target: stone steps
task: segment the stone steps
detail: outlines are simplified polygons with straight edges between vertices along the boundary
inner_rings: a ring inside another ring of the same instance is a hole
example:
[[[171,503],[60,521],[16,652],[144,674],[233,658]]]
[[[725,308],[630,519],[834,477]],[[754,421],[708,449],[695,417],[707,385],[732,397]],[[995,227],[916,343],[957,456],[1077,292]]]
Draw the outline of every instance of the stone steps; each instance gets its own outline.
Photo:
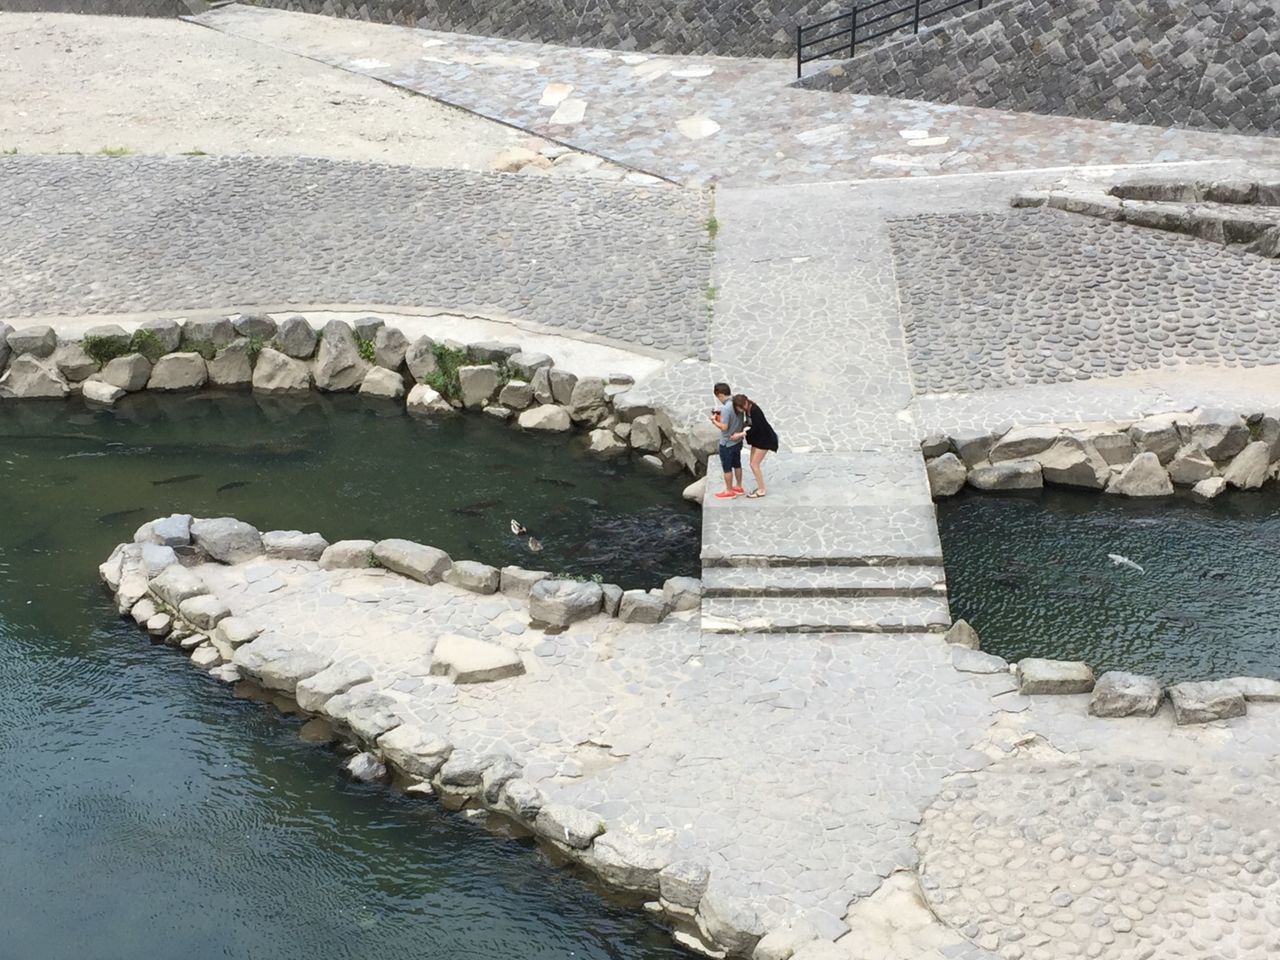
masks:
[[[943,633],[950,624],[949,606],[944,594],[934,596],[778,597],[733,596],[729,597],[704,597],[702,607],[702,630],[707,633],[730,634],[753,633]]]
[[[842,598],[880,596],[914,597],[946,594],[945,570],[940,566],[910,564],[870,565],[815,564],[786,566],[743,565],[705,567],[703,573],[704,597],[821,597]]]

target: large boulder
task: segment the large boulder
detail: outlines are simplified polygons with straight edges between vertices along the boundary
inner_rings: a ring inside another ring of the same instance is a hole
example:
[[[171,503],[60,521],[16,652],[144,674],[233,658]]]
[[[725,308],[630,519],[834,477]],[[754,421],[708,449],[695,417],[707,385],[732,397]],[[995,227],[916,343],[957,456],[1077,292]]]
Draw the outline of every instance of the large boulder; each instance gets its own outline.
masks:
[[[376,543],[371,540],[356,539],[358,540],[341,540],[329,545],[320,556],[319,565],[321,569],[367,568],[371,566],[371,556]]]
[[[146,357],[139,353],[131,353],[111,360],[103,366],[96,379],[129,392],[136,392],[145,389],[151,376],[152,364]]]
[[[266,314],[244,314],[232,321],[234,329],[239,336],[247,338],[255,338],[261,342],[269,340],[275,336],[278,330],[278,326],[275,320]]]
[[[532,619],[555,626],[567,626],[575,622],[586,619],[600,612],[603,602],[601,585],[595,583],[545,579],[534,584],[529,593],[529,610]]]
[[[1159,682],[1152,677],[1119,671],[1109,671],[1102,674],[1095,683],[1089,707],[1089,714],[1101,717],[1155,716],[1163,697],[1163,690]]]
[[[1193,443],[1181,448],[1170,461],[1167,468],[1171,481],[1176,485],[1190,486],[1216,475],[1217,471],[1213,461],[1199,446]]]
[[[626,453],[628,448],[627,443],[618,437],[611,429],[599,427],[590,432],[587,439],[587,448],[588,452],[601,457],[615,457]]]
[[[461,397],[464,407],[471,409],[480,409],[490,404],[500,387],[500,377],[498,367],[492,364],[465,366],[457,368]]]
[[[526,381],[531,381],[539,369],[552,367],[555,363],[548,355],[540,353],[522,351],[508,358],[508,366],[514,375]]]
[[[1242,489],[1255,489],[1261,486],[1268,477],[1270,453],[1269,443],[1260,440],[1249,443],[1237,454],[1223,472],[1223,477],[1229,485]]]
[[[516,566],[506,566],[500,570],[500,589],[503,594],[521,599],[527,599],[534,585],[553,576],[550,572],[529,570]]]
[[[254,391],[270,394],[277,393],[297,393],[309,391],[311,387],[311,373],[306,363],[287,354],[268,347],[261,350],[253,370],[251,383]]]
[[[194,518],[188,514],[172,514],[172,515],[154,520],[142,525],[134,534],[134,541],[140,543],[152,543],[174,547],[191,545],[191,526]]]
[[[90,380],[83,383],[82,395],[87,404],[111,407],[120,399],[126,395],[126,391],[122,389],[103,382]]]
[[[61,343],[55,351],[53,357],[54,364],[63,377],[71,382],[80,382],[86,380],[100,369],[100,364],[86,353],[81,343],[72,341]]]
[[[519,411],[525,409],[533,403],[533,391],[530,384],[522,381],[510,381],[501,388],[498,395],[498,403],[503,406],[512,410]]]
[[[541,808],[536,817],[535,829],[540,835],[575,849],[585,849],[590,846],[593,839],[606,831],[603,820],[597,815],[581,809],[562,804],[547,804]]]
[[[1017,662],[1016,673],[1022,695],[1067,694],[1086,693],[1092,691],[1095,681],[1093,673],[1087,664],[1077,661],[1067,661],[1039,658],[1026,658]]]
[[[1222,476],[1208,478],[1198,482],[1192,488],[1193,494],[1207,500],[1215,497],[1226,491],[1227,481]]]
[[[1172,495],[1173,486],[1168,473],[1162,465],[1158,455],[1151,450],[1140,454],[1123,469],[1120,474],[1113,477],[1106,487],[1106,492],[1133,497],[1151,497]]]
[[[672,577],[665,581],[662,590],[664,599],[671,610],[676,611],[694,610],[700,608],[703,589],[702,583],[699,579],[691,577]]]
[[[1178,683],[1168,688],[1168,695],[1173,707],[1175,722],[1179,725],[1195,724],[1243,716],[1246,712],[1246,701],[1239,687],[1231,680]]]
[[[393,371],[399,371],[404,363],[406,353],[409,347],[409,341],[398,328],[381,327],[373,337],[375,361],[377,365]]]
[[[641,416],[653,416],[655,411],[652,401],[646,398],[638,391],[633,389],[616,395],[612,398],[613,409],[623,422],[632,423]]]
[[[1133,458],[1137,451],[1133,441],[1128,432],[1118,427],[1090,431],[1089,441],[1097,452],[1108,465],[1112,466],[1126,464]]]
[[[147,386],[151,390],[170,392],[197,389],[207,383],[208,375],[206,361],[198,352],[185,352],[166,355],[158,360],[152,369]]]
[[[980,650],[980,641],[978,633],[964,618],[955,620],[944,636],[945,642],[959,647],[974,650]]]
[[[1062,435],[1062,431],[1058,428],[1050,426],[1032,426],[1012,429],[997,440],[989,451],[988,458],[992,463],[1029,458],[1048,449],[1056,443]]]
[[[408,775],[427,780],[435,776],[454,751],[449,742],[411,723],[405,723],[381,735],[377,742],[384,758]]]
[[[196,573],[178,564],[165,567],[162,571],[149,581],[148,588],[153,595],[173,610],[180,609],[181,604],[191,598],[207,593],[207,589],[202,579]]]
[[[609,415],[609,405],[605,392],[605,381],[598,377],[587,377],[577,381],[573,388],[568,406],[568,411],[573,421],[596,426]]]
[[[322,557],[329,545],[322,535],[315,532],[307,533],[296,530],[276,530],[262,534],[262,544],[266,556],[275,558],[295,560],[316,561]]]
[[[0,374],[4,371],[12,351],[8,343],[7,337],[15,330],[12,326],[0,320]]]
[[[624,622],[653,624],[661,621],[670,610],[663,596],[639,589],[626,590],[622,595],[617,614],[618,619]]]
[[[27,355],[38,358],[50,358],[57,347],[57,338],[54,329],[47,325],[37,325],[10,331],[6,336],[7,345],[14,356]]]
[[[428,417],[453,414],[456,412],[452,405],[430,386],[421,383],[413,386],[406,400],[406,411],[411,415],[417,417]]]
[[[1035,454],[1034,459],[1040,463],[1044,482],[1100,490],[1105,487],[1110,474],[1110,467],[1091,445],[1075,437],[1064,437],[1046,449]]]
[[[501,581],[501,574],[497,568],[477,561],[463,560],[454,562],[444,576],[445,582],[462,589],[481,594],[492,594],[498,591]]]
[[[629,440],[631,447],[643,452],[659,452],[662,447],[662,435],[657,419],[653,414],[636,416],[630,423],[631,428],[629,436]]]
[[[263,555],[263,542],[258,530],[250,524],[231,517],[196,519],[190,524],[192,542],[215,560],[230,564],[238,563]]]
[[[183,326],[181,345],[184,350],[205,354],[222,349],[236,339],[236,331],[230,318],[204,318],[187,320]]]
[[[1040,489],[1043,485],[1042,469],[1039,462],[1034,460],[1010,460],[995,464],[984,464],[973,467],[968,474],[967,482],[978,489],[992,491],[1033,489]]]
[[[512,650],[498,644],[477,639],[455,635],[445,635],[438,638],[432,654],[431,674],[445,676],[457,684],[489,682],[520,675],[526,671],[518,654]]]
[[[965,485],[968,475],[968,471],[964,464],[955,454],[947,452],[926,462],[927,476],[932,496],[936,498],[951,496],[959,492]]]
[[[362,383],[370,366],[360,355],[355,335],[349,325],[339,320],[332,320],[323,327],[312,366],[313,378],[317,389],[328,392],[343,392],[356,390]]]
[[[467,353],[472,361],[483,364],[505,364],[510,358],[521,351],[520,345],[514,343],[498,341],[484,341],[470,344]]]
[[[703,860],[684,859],[670,863],[660,871],[658,879],[661,900],[690,914],[696,910],[709,883],[710,869]]]
[[[305,318],[296,315],[287,318],[279,324],[273,343],[279,351],[289,357],[301,360],[310,359],[316,351],[317,335],[313,327]]]
[[[248,340],[241,337],[220,350],[212,360],[207,361],[208,382],[214,386],[230,388],[248,387],[253,379],[253,362],[250,356],[250,345]]]
[[[547,385],[551,395],[551,399],[543,402],[549,402],[567,406],[571,404],[574,390],[577,385],[579,377],[568,371],[551,368],[546,368]]]
[[[399,399],[405,395],[405,390],[403,378],[397,371],[380,366],[374,366],[368,372],[361,383],[359,390],[360,395],[389,399]]]
[[[84,332],[81,345],[87,343],[94,347],[95,351],[119,355],[128,351],[132,340],[132,335],[117,324],[105,324],[92,327]]]
[[[1242,451],[1249,442],[1250,436],[1244,421],[1232,411],[1220,409],[1204,408],[1195,411],[1186,421],[1190,431],[1190,440],[1199,446],[1215,462],[1229,459]]]
[[[756,945],[766,932],[764,925],[755,909],[745,900],[738,897],[716,883],[713,878],[699,903],[697,910],[698,926],[705,937],[734,956],[749,956]]]
[[[1183,439],[1176,423],[1183,415],[1162,414],[1145,418],[1133,424],[1129,429],[1129,436],[1139,453],[1150,452],[1156,455],[1160,463],[1169,463],[1183,444]]]
[[[30,353],[24,353],[13,357],[8,369],[0,379],[0,397],[18,399],[54,399],[67,397],[70,387],[51,359],[41,359]]]
[[[651,897],[659,894],[661,870],[669,864],[671,857],[670,843],[651,837],[644,837],[631,833],[607,833],[593,841],[590,864],[594,873],[610,885],[642,893]]]
[[[452,564],[451,556],[437,548],[407,540],[394,538],[380,541],[374,547],[372,553],[374,559],[385,568],[423,583],[432,584],[439,583]]]
[[[230,611],[224,601],[212,595],[205,594],[192,597],[182,601],[178,608],[180,616],[198,630],[210,631],[221,621],[230,615]]]
[[[155,359],[162,355],[178,351],[182,337],[182,325],[171,319],[155,319],[142,322],[135,336],[139,350],[143,349],[142,340],[147,342],[148,359]]]
[[[420,381],[426,376],[438,370],[438,361],[435,354],[435,341],[427,336],[421,336],[408,347],[405,354],[404,361],[414,379]]]
[[[570,415],[564,407],[553,405],[544,404],[527,409],[521,412],[518,418],[518,424],[521,428],[533,430],[556,432],[562,432],[570,430],[572,426]]]

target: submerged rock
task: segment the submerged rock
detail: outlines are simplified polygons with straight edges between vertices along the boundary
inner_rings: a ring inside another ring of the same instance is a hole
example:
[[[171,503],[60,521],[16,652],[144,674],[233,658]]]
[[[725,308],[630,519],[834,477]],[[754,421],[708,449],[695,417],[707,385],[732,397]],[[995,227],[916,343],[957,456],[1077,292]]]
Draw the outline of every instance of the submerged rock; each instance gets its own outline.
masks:
[[[369,752],[361,752],[350,758],[345,765],[345,769],[353,779],[362,782],[381,782],[387,778],[387,768],[380,758],[376,754]]]

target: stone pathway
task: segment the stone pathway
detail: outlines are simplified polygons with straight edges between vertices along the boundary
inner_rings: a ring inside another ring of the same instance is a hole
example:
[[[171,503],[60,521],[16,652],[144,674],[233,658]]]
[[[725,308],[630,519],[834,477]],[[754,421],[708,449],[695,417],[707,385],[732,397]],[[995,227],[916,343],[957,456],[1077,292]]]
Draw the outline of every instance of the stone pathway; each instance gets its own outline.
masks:
[[[1267,957],[1277,944],[1275,885],[1280,868],[1280,837],[1267,820],[1276,778],[1268,766],[1280,750],[1280,704],[1251,704],[1250,717],[1197,728],[1173,727],[1167,712],[1154,719],[1100,720],[1086,715],[1087,697],[1023,698],[1006,672],[960,672],[942,639],[926,635],[711,636],[699,630],[693,612],[645,628],[598,616],[552,636],[529,624],[523,601],[416,583],[381,570],[320,570],[310,562],[260,559],[229,567],[210,563],[194,568],[237,617],[264,632],[234,655],[237,663],[290,692],[301,679],[307,705],[372,737],[401,726],[452,743],[455,759],[504,756],[552,803],[567,804],[600,818],[613,849],[705,865],[711,877],[705,896],[728,909],[732,928],[840,938],[827,958],[839,960],[1055,960],[1063,956],[1202,956]],[[519,654],[526,674],[488,683],[457,685],[431,673],[433,647],[445,633],[487,639]]]
[[[306,15],[231,4],[193,18],[194,22],[387,82],[543,135],[678,183],[722,182],[736,184],[819,182],[859,178],[1229,157],[1280,158],[1275,141],[844,94],[835,95],[791,88],[795,70],[789,61],[633,54],[458,35]]]

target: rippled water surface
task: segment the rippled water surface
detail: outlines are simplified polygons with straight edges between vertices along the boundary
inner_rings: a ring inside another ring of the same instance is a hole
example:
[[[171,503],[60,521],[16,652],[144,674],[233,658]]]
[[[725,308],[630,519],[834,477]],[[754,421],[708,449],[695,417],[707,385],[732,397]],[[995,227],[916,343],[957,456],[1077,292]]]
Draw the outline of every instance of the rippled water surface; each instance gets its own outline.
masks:
[[[1035,656],[1085,660],[1096,670],[1125,669],[1153,674],[1167,680],[1209,679],[1241,674],[1280,678],[1280,492],[1273,483],[1260,491],[1230,493],[1208,503],[1183,494],[1168,500],[1142,501],[1052,488],[1034,496],[994,496],[967,492],[937,503],[953,616],[967,618],[980,633],[983,649],[1011,660]],[[1143,568],[1143,573],[1112,563],[1107,554],[1123,555]]]
[[[96,567],[112,546],[150,516],[174,510],[235,514],[268,527],[316,528],[330,537],[406,535],[493,563],[527,556],[502,528],[513,511],[543,536],[550,568],[572,570],[613,549],[619,578],[641,545],[614,542],[652,530],[673,567],[696,570],[697,516],[679,501],[679,486],[571,455],[564,439],[520,437],[478,419],[433,428],[401,417],[373,418],[354,401],[258,412],[246,399],[178,400],[115,414],[89,414],[69,405],[0,403],[0,859],[0,956],[32,960],[144,958],[314,960],[404,957],[512,960],[674,960],[681,955],[664,932],[515,841],[492,836],[460,815],[344,781],[332,754],[299,741],[296,721],[232,695],[170,650],[150,647],[134,626],[118,619],[97,582]],[[452,509],[494,498],[504,503],[457,515]],[[648,586],[656,572],[645,567],[631,575]],[[539,483],[540,474],[575,484]]]

